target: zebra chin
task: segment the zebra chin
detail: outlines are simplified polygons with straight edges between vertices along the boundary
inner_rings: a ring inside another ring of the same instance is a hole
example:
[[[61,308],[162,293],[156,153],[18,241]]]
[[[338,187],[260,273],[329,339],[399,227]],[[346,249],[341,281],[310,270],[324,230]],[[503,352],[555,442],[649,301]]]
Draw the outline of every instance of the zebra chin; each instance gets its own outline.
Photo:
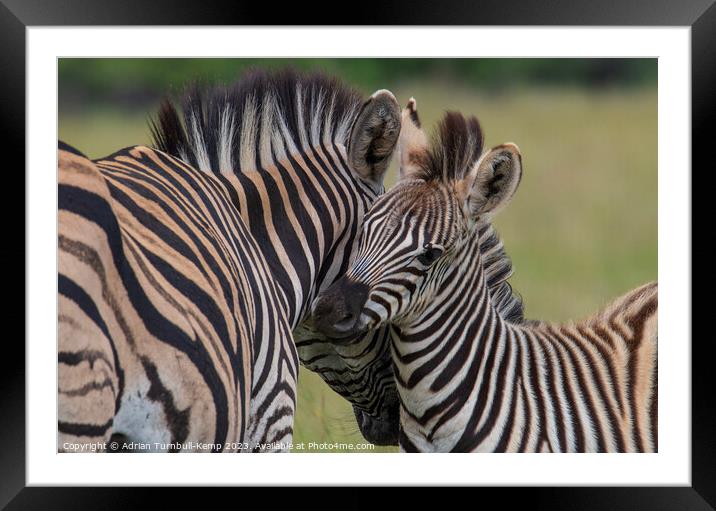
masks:
[[[361,433],[366,440],[375,445],[385,446],[389,445],[394,446],[398,446],[400,425],[399,422],[399,400],[396,392],[388,392],[381,408],[381,416],[374,416],[355,406],[352,407]]]

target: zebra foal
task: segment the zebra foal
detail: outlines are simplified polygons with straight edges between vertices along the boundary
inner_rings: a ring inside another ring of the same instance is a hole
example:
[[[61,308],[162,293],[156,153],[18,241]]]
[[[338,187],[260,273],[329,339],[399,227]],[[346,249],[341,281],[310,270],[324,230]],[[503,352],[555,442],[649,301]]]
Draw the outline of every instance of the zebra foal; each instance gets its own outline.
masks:
[[[481,226],[512,199],[522,176],[521,154],[515,144],[500,145],[481,156],[483,136],[477,119],[447,113],[431,145],[414,125],[415,136],[399,140],[401,178],[394,188],[378,199],[366,216],[356,258],[346,275],[320,296],[312,308],[318,328],[338,344],[349,343],[358,333],[389,324],[396,383],[400,399],[401,451],[414,452],[650,452],[657,451],[657,283],[650,283],[631,291],[586,320],[561,324],[532,321],[510,322],[501,317],[486,286],[484,263],[480,250]]]

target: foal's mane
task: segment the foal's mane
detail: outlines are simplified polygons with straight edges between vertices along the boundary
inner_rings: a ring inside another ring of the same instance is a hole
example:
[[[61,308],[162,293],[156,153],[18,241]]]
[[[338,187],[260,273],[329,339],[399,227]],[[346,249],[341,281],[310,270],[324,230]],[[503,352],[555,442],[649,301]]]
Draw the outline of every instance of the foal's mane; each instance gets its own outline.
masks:
[[[149,121],[155,147],[206,172],[229,174],[255,170],[285,156],[325,144],[329,145],[335,143],[346,145],[352,124],[363,102],[362,95],[353,88],[320,72],[303,73],[290,69],[277,71],[253,70],[247,72],[236,82],[227,86],[200,87],[195,84],[177,99],[164,99],[155,118]]]
[[[521,296],[513,290],[508,280],[513,274],[512,261],[506,252],[501,238],[491,223],[485,223],[480,226],[479,236],[481,257],[487,285],[494,308],[502,318],[513,323],[520,323],[524,321],[524,305]]]
[[[418,174],[413,176],[426,181],[439,181],[448,182],[463,179],[479,160],[483,150],[484,136],[478,119],[474,116],[466,117],[457,112],[446,112],[433,136],[425,156],[414,161],[418,166]],[[480,251],[487,284],[492,302],[497,312],[506,320],[517,323],[524,321],[524,306],[521,296],[513,290],[508,281],[513,272],[512,261],[505,251],[503,241],[491,223],[483,222],[479,226]]]
[[[484,136],[478,119],[474,116],[466,117],[457,112],[447,111],[432,136],[426,153],[415,161],[419,171],[413,177],[427,181],[455,181],[464,178],[466,173],[470,171],[479,159],[483,149]]]

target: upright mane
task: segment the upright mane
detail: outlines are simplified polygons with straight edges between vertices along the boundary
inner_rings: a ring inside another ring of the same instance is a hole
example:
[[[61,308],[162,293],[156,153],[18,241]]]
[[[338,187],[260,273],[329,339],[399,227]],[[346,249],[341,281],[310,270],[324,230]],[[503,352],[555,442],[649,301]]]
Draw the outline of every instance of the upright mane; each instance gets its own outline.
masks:
[[[363,103],[362,94],[336,79],[317,72],[303,73],[289,69],[278,71],[251,70],[233,85],[202,88],[195,85],[175,101],[164,99],[155,119],[149,120],[154,146],[206,172],[228,174],[251,171],[294,153],[324,144],[347,144],[351,126]]]
[[[483,133],[477,118],[473,116],[465,117],[457,112],[446,112],[433,136],[430,144],[426,152],[414,162],[417,166],[417,173],[412,176],[427,181],[434,181],[438,180],[449,181],[460,180],[471,170],[480,157],[483,149]]]
[[[439,181],[448,182],[463,179],[479,160],[483,150],[484,136],[478,120],[475,116],[466,117],[456,112],[447,112],[438,127],[426,152],[414,161],[417,166],[417,173],[410,176],[429,181]],[[492,302],[496,310],[505,320],[517,323],[524,322],[524,306],[521,296],[513,290],[508,281],[513,272],[512,261],[505,251],[503,242],[490,222],[480,222],[478,227],[479,231],[480,249],[485,276]]]

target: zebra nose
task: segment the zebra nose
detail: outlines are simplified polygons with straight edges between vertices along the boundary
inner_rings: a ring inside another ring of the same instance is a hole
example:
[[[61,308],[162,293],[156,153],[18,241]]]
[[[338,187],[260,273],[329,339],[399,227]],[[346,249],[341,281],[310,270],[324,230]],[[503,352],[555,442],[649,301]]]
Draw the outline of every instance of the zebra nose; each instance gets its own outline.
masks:
[[[330,288],[320,295],[314,305],[312,313],[315,327],[321,332],[330,338],[341,338],[346,337],[354,333],[367,293],[363,286],[352,283],[343,278],[333,284]]]
[[[334,337],[346,333],[353,326],[355,315],[345,310],[344,304],[340,302],[340,299],[334,296],[324,296],[318,300],[314,308],[313,313],[314,323],[321,332],[330,337]]]
[[[320,323],[324,322],[325,320],[333,315],[334,311],[334,304],[331,302],[321,297],[314,305],[312,314],[315,322]]]

